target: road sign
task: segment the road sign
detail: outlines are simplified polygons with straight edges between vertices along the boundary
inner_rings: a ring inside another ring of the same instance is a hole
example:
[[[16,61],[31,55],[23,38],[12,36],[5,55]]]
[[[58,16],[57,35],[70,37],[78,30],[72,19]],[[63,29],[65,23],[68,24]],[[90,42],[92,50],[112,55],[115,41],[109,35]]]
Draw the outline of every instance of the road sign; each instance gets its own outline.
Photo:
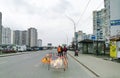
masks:
[[[92,35],[91,38],[93,40],[97,39],[96,38],[95,35]]]
[[[113,26],[120,25],[120,20],[111,20],[111,26]]]

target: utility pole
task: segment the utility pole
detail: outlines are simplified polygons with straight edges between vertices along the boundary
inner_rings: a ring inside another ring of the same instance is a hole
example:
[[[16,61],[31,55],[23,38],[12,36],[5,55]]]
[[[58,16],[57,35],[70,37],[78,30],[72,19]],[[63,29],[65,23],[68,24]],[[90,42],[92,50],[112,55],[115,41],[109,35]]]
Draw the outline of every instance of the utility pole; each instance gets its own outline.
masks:
[[[96,54],[98,57],[98,24],[97,26],[97,41],[96,50]]]
[[[97,38],[97,45],[96,54],[98,57],[98,35]]]

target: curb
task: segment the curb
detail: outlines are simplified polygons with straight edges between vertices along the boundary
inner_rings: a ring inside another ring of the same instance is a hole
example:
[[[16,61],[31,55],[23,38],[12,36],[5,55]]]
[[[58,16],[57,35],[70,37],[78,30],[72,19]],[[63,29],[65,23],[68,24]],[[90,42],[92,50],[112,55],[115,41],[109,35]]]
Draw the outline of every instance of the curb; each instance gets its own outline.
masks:
[[[69,53],[68,53],[71,57],[84,67],[97,77],[101,77],[100,76],[87,66],[81,62],[79,60]]]

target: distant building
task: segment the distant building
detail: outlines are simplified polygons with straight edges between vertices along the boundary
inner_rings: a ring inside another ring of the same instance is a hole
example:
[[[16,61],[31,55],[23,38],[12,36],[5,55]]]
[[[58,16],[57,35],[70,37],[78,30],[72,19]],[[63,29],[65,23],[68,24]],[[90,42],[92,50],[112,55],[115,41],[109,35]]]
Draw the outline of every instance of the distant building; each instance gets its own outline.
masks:
[[[19,30],[15,30],[13,33],[13,44],[20,45],[22,45],[22,32]]]
[[[38,47],[42,47],[42,40],[40,39],[38,39],[37,44]]]
[[[0,11],[0,46],[2,43],[2,13]]]
[[[82,31],[78,31],[77,34],[78,35],[77,40],[78,42],[83,40],[84,39],[83,34],[83,32]]]
[[[47,46],[49,48],[53,47],[52,46],[52,43],[48,43]]]
[[[11,44],[11,29],[9,28],[4,28],[3,26],[2,31],[2,44]]]
[[[28,45],[29,47],[33,47],[37,46],[37,29],[33,28],[29,28],[28,31]]]
[[[27,30],[29,31],[24,30],[26,31],[15,30],[13,33],[13,44],[18,45],[26,45],[30,47],[38,46],[37,45],[37,30],[35,28],[31,28],[29,29]]]
[[[79,42],[87,39],[91,40],[91,38],[92,34],[88,34],[81,32],[83,31],[78,31],[77,34],[78,36],[77,41]]]
[[[25,31],[15,30],[13,33],[13,43],[17,45],[28,45],[28,33],[25,29]]]
[[[26,31],[22,31],[22,45],[28,45],[28,31],[24,30]]]

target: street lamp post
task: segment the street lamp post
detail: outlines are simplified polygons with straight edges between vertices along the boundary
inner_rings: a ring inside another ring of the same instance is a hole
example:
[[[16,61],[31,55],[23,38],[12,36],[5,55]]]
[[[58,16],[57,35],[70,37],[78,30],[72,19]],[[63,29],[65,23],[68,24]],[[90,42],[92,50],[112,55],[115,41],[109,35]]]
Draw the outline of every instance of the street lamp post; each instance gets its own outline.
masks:
[[[76,31],[76,25],[75,21],[71,18],[67,16],[68,19],[73,22],[74,28],[74,32],[75,44],[75,52],[78,48],[77,40]]]
[[[96,54],[98,57],[98,35],[97,38],[97,45]]]

